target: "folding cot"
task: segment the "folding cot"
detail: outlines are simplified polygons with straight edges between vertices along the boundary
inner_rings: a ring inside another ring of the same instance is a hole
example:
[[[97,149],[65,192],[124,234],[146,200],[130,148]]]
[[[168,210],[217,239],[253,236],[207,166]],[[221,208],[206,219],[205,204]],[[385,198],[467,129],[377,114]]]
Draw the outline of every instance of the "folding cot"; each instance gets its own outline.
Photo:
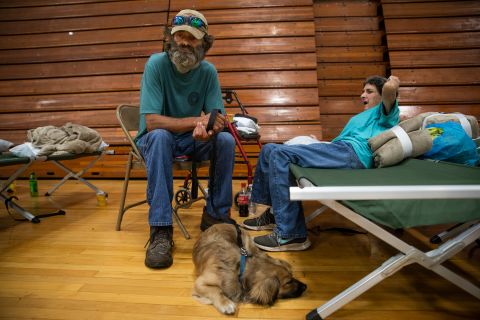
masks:
[[[386,261],[379,267],[359,281],[307,315],[306,319],[323,319],[360,295],[384,279],[392,275],[408,264],[417,263],[434,272],[476,297],[480,300],[480,288],[442,265],[442,263],[456,254],[473,242],[480,238],[480,168],[441,162],[413,159],[409,159],[396,166],[385,168],[359,170],[302,168],[292,164],[290,168],[300,186],[290,188],[290,200],[315,200],[332,209],[399,251],[399,253]],[[392,234],[388,229],[407,228],[448,223],[464,223],[457,234],[433,250],[425,252],[405,242]]]
[[[35,158],[23,157],[18,157],[11,153],[4,153],[0,155],[0,166],[22,165],[7,179],[5,183],[0,186],[0,198],[5,202],[6,206],[12,208],[25,218],[34,223],[40,222],[39,218],[47,217],[53,215],[63,214],[66,213],[62,210],[52,213],[37,215],[36,216],[13,201],[12,197],[7,194],[6,191],[10,183],[14,181],[36,161],[51,161],[56,165],[66,172],[66,174],[63,179],[47,191],[45,195],[50,196],[62,185],[70,178],[75,178],[90,188],[97,194],[102,194],[106,196],[108,194],[85,179],[81,177],[84,173],[94,165],[105,153],[105,151],[99,151],[94,153],[70,154]],[[76,159],[83,157],[94,157],[83,169],[76,173],[62,163],[62,161]]]

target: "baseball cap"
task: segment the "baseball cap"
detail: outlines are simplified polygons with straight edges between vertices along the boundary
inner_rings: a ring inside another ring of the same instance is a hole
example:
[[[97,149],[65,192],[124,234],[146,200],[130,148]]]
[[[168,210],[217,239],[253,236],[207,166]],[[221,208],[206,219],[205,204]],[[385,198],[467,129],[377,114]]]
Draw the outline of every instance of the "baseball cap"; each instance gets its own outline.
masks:
[[[172,20],[172,26],[171,35],[178,31],[186,31],[190,33],[197,39],[202,39],[206,33],[208,35],[208,25],[207,21],[204,16],[200,12],[193,10],[189,9],[185,9],[180,11]]]

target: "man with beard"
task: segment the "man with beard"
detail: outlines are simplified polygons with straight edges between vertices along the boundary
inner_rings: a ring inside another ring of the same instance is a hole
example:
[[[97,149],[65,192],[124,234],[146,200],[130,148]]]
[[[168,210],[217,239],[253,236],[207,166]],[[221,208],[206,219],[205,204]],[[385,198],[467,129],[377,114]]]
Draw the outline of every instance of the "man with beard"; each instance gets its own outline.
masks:
[[[213,37],[208,34],[208,22],[200,12],[193,10],[182,10],[173,19],[165,47],[165,52],[152,55],[146,63],[141,83],[140,102],[140,123],[136,142],[145,160],[147,171],[147,200],[149,204],[149,218],[150,232],[149,245],[146,252],[145,265],[151,268],[167,268],[173,263],[172,252],[173,245],[172,210],[173,187],[172,164],[175,157],[186,154],[198,161],[210,159],[210,150],[214,151],[214,166],[211,171],[214,175],[209,182],[209,195],[204,208],[200,227],[202,231],[214,224],[229,220],[229,215],[232,202],[232,176],[234,163],[235,141],[228,132],[223,132],[226,120],[221,91],[216,70],[213,65],[203,59],[213,43]],[[219,109],[212,130],[206,131],[212,109]]]

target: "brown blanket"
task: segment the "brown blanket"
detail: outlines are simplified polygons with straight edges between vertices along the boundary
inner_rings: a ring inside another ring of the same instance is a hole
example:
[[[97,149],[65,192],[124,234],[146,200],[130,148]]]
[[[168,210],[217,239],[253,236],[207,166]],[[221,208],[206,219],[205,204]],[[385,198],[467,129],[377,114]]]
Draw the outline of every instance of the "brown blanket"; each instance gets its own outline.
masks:
[[[437,113],[435,112],[426,112],[428,113],[423,113],[411,118],[405,120],[399,123],[399,126],[404,129],[404,131],[408,133],[417,130],[421,128],[423,121],[426,117]],[[368,143],[372,151],[375,151],[391,139],[397,138],[396,137],[392,130],[387,130],[378,135],[373,137],[369,139]]]
[[[50,126],[40,127],[28,130],[27,135],[27,142],[31,142],[33,146],[40,149],[38,156],[60,155],[69,154],[92,153],[99,150],[102,142],[102,139],[98,132],[90,128],[81,125],[70,123],[68,123],[61,127]]]
[[[394,165],[405,159],[403,148],[399,139],[395,138],[389,140],[375,151],[373,155],[375,167],[386,167]],[[417,130],[408,133],[412,146],[412,151],[410,157],[417,157],[427,152],[432,148],[433,140],[428,130]]]

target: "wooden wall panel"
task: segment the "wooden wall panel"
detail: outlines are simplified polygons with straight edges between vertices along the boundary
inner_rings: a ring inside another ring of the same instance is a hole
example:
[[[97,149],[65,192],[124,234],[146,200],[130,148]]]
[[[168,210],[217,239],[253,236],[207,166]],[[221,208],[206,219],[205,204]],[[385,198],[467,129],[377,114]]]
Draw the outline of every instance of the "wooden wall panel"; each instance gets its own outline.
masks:
[[[409,50],[416,49],[420,50],[425,49],[447,49],[470,48],[476,48],[480,47],[480,40],[478,36],[478,32],[457,32],[453,33],[437,33],[433,37],[431,33],[425,34],[387,34],[389,50],[393,51],[398,50]]]
[[[402,108],[402,116],[413,116],[419,113],[428,111],[449,112],[458,112],[473,115],[480,119],[480,48],[480,1],[408,1],[382,0],[382,6],[385,19],[386,36],[392,72],[400,77],[402,84],[399,98]]]
[[[390,34],[424,33],[441,32],[455,32],[478,31],[480,30],[480,23],[477,17],[466,17],[447,17],[411,18],[403,18],[389,19],[385,20],[385,25]]]
[[[480,55],[480,49],[461,49],[459,50],[439,50],[389,51],[390,63],[392,67],[397,69],[407,67],[405,68],[428,67],[437,67],[450,66],[454,67],[459,66],[477,66]]]
[[[380,46],[382,43],[383,32],[376,31],[372,31],[338,32],[323,32],[319,31],[321,32],[316,32],[316,43],[321,44],[322,47],[332,46],[335,47],[347,46],[351,47],[362,46]]]
[[[387,62],[385,60],[385,48],[382,18],[378,9],[378,1],[370,0],[349,1],[331,0],[314,1],[316,39],[317,75],[321,121],[324,140],[330,140],[338,135],[350,117],[362,111],[363,107],[360,102],[359,97],[361,93],[363,80],[370,75],[386,75]]]
[[[43,0],[17,0],[13,1],[9,0],[4,0],[0,1],[0,8],[19,7],[33,7],[42,5],[43,6],[54,5],[58,5],[59,1]],[[64,4],[89,3],[92,2],[98,2],[98,0],[62,0],[61,3]],[[103,0],[103,2],[114,1],[118,1],[116,0]]]
[[[13,7],[9,8],[1,8],[0,15],[2,21],[14,21],[42,19],[76,18],[81,17],[120,15],[138,13],[155,12],[167,10],[169,1],[165,0],[131,1],[94,1],[87,3],[77,3],[58,1],[56,5],[44,5],[44,3],[28,7],[26,10],[21,3],[14,0],[10,1]]]
[[[214,9],[231,9],[254,8],[267,8],[273,11],[274,8],[281,7],[311,6],[311,0],[278,0],[274,1],[270,0],[232,0],[228,1],[220,0],[171,0],[170,9],[174,13],[186,8],[196,8],[196,10],[204,11]]]
[[[45,62],[52,63],[67,61],[88,61],[102,59],[112,59],[138,57],[144,58],[149,56],[153,52],[161,51],[163,47],[162,38],[157,41],[142,41],[114,44],[100,44],[68,47],[46,48],[6,50],[0,50],[0,61],[4,64],[20,64],[41,63]]]
[[[424,18],[435,17],[475,16],[480,14],[480,8],[477,0],[467,1],[428,1],[418,0],[408,1],[408,4],[402,3],[395,3],[403,1],[389,1],[382,0],[383,8],[383,12],[386,19],[391,18],[420,17]]]
[[[45,24],[44,20],[32,20],[22,21],[22,33],[39,34],[51,32],[53,33],[77,31],[107,29],[113,29],[118,27],[118,20],[121,19],[123,27],[136,27],[140,24],[144,26],[149,26],[162,25],[162,21],[166,21],[167,12],[161,13],[150,13],[145,13],[131,14],[119,16],[104,16],[101,20],[96,17],[86,17],[64,18],[60,18]],[[18,34],[18,21],[0,21],[0,35]]]
[[[312,2],[308,0],[279,0],[193,1],[165,0],[120,1],[66,0],[52,2],[44,0],[0,1],[0,123],[0,137],[22,144],[28,129],[46,125],[62,125],[68,122],[76,122],[96,129],[116,154],[107,156],[93,171],[96,177],[120,177],[117,163],[124,163],[127,143],[115,119],[115,107],[121,103],[138,104],[140,82],[145,62],[152,53],[162,51],[165,30],[174,15],[181,9],[194,7],[208,17],[210,33],[217,39],[207,57],[217,68],[222,87],[234,89],[250,113],[259,119],[263,142],[280,142],[308,131],[321,135],[318,101],[314,19]],[[58,175],[48,164],[36,164],[47,167],[38,174]],[[240,112],[236,103],[226,107],[230,115]],[[256,158],[257,150],[251,153]],[[246,172],[240,167],[239,172]]]
[[[129,1],[80,1],[70,0],[53,2],[40,0],[26,1],[16,1],[0,2],[0,105],[0,137],[19,143],[25,142],[27,129],[48,125],[62,125],[68,122],[79,123],[98,130],[114,152],[115,145],[126,145],[125,140],[117,122],[114,111],[117,105],[123,103],[138,104],[139,84],[145,61],[152,53],[162,51],[164,32],[167,21],[169,0]],[[89,176],[110,177],[110,172],[125,172],[114,164],[119,161],[116,155],[109,155],[96,165]],[[63,174],[46,163],[37,163],[38,176],[58,177]],[[73,167],[81,167],[83,160],[70,161]],[[109,164],[113,164],[116,169],[111,170]]]
[[[146,59],[153,53],[162,51],[165,28],[175,13],[184,8],[193,7],[203,12],[209,21],[211,33],[216,36],[216,42],[206,58],[217,67],[222,87],[235,89],[250,113],[259,118],[263,142],[281,142],[297,135],[314,134],[328,141],[338,134],[350,117],[363,109],[359,101],[363,79],[372,74],[387,75],[391,73],[399,75],[402,81],[400,100],[402,116],[410,116],[427,111],[460,112],[480,116],[479,82],[480,78],[480,46],[478,34],[480,27],[480,2],[444,0],[279,0],[199,0],[144,0],[140,1],[98,0],[14,0],[0,2],[0,137],[19,143],[23,142],[27,129],[48,124],[61,125],[69,121],[85,124],[98,130],[114,152],[95,167],[91,177],[122,177],[126,153],[126,142],[114,116],[115,107],[120,103],[138,104],[140,79]],[[60,172],[46,164],[37,164],[40,176],[61,176]],[[239,112],[238,106],[234,103],[226,106],[229,116]],[[236,175],[245,175],[245,166],[238,165]],[[250,156],[255,160],[258,150],[248,147]],[[140,170],[134,176],[144,177]]]

